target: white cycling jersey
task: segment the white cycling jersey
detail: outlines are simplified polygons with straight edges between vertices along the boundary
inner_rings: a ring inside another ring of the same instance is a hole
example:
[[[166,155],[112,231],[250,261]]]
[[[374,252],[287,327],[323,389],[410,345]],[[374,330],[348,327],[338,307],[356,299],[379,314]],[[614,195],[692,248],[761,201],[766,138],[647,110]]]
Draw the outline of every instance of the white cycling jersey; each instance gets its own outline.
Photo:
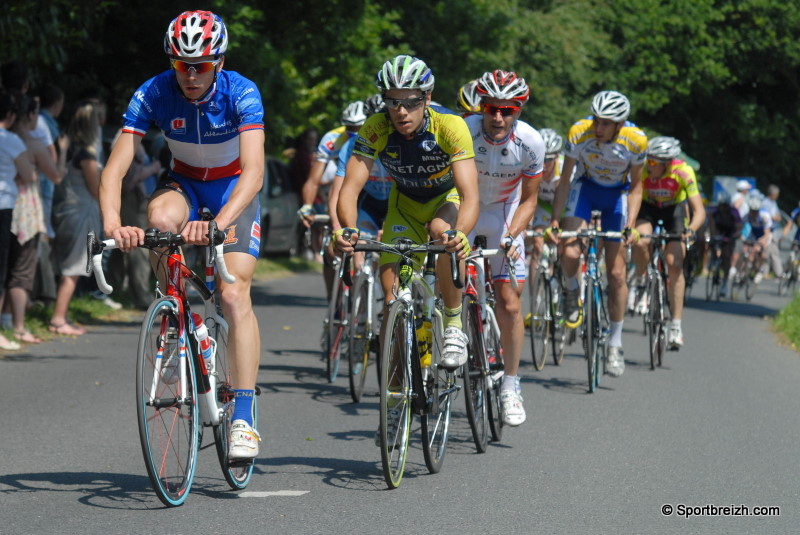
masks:
[[[518,120],[510,133],[504,140],[494,141],[484,135],[482,126],[483,116],[478,114],[470,116],[465,119],[473,139],[475,161],[478,171],[479,192],[480,202],[482,206],[502,202],[513,202],[519,200],[522,180],[535,178],[542,175],[545,151],[544,142],[538,131],[528,124]]]

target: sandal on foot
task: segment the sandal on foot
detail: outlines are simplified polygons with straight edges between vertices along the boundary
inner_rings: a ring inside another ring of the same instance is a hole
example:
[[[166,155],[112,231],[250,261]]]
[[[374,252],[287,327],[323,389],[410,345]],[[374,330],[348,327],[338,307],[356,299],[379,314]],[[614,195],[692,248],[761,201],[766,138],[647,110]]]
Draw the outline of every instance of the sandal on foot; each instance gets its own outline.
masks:
[[[35,336],[29,331],[25,329],[18,331],[14,330],[14,337],[18,340],[25,343],[37,344],[42,342],[42,339]]]
[[[0,334],[0,350],[11,351],[19,350],[21,348],[20,344],[15,341],[9,340]]]
[[[49,326],[49,331],[53,333],[61,335],[78,336],[82,335],[86,333],[85,329],[76,326],[67,321],[60,324],[56,324],[51,322]]]

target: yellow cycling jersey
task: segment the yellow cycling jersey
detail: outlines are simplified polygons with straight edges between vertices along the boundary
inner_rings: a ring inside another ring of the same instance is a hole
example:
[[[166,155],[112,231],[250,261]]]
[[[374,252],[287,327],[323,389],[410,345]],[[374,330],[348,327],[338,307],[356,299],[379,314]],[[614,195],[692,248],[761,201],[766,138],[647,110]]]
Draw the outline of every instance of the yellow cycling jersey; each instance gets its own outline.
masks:
[[[472,137],[463,118],[442,107],[432,106],[426,109],[423,126],[420,132],[408,138],[396,131],[388,113],[379,113],[369,117],[359,131],[353,152],[371,159],[379,159],[392,177],[399,192],[416,201],[421,202],[434,198],[454,187],[452,163],[474,157]]]
[[[660,177],[650,177],[646,165],[643,174],[643,202],[647,202],[658,207],[674,205],[684,201],[688,198],[700,194],[694,171],[684,160],[673,159],[666,172]]]
[[[647,135],[633,123],[626,121],[613,141],[608,143],[598,143],[595,136],[592,117],[579,120],[569,130],[565,146],[565,155],[573,158],[577,161],[576,172],[576,178],[585,176],[599,185],[607,187],[616,187],[626,185],[631,166],[643,164],[646,158],[647,146]]]

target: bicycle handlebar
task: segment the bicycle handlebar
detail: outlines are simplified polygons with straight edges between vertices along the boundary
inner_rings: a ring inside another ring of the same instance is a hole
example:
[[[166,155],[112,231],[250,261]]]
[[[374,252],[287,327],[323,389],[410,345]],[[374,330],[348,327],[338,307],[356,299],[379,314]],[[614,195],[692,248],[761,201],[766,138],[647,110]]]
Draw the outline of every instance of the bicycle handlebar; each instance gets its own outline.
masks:
[[[118,249],[119,246],[114,239],[108,239],[101,241],[97,239],[94,232],[90,231],[87,236],[87,266],[86,271],[88,275],[93,272],[99,288],[105,295],[113,293],[113,287],[107,283],[102,266],[102,255],[104,251]],[[209,263],[216,263],[221,279],[229,284],[235,282],[235,277],[228,271],[223,252],[224,247],[225,233],[217,229],[215,222],[211,221],[209,225]],[[144,242],[140,247],[151,249],[167,247],[176,247],[185,244],[184,238],[179,234],[158,231],[157,229],[146,229]]]

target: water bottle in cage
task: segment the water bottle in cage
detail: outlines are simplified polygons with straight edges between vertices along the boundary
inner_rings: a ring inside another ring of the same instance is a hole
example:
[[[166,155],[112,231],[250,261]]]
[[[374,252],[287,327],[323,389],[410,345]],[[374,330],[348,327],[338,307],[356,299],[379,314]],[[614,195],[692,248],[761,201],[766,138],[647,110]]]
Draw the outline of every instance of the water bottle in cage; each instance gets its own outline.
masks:
[[[203,319],[199,314],[193,313],[192,315],[194,327],[194,335],[198,342],[203,358],[204,363],[209,375],[214,371],[216,343],[208,334],[208,330]]]

